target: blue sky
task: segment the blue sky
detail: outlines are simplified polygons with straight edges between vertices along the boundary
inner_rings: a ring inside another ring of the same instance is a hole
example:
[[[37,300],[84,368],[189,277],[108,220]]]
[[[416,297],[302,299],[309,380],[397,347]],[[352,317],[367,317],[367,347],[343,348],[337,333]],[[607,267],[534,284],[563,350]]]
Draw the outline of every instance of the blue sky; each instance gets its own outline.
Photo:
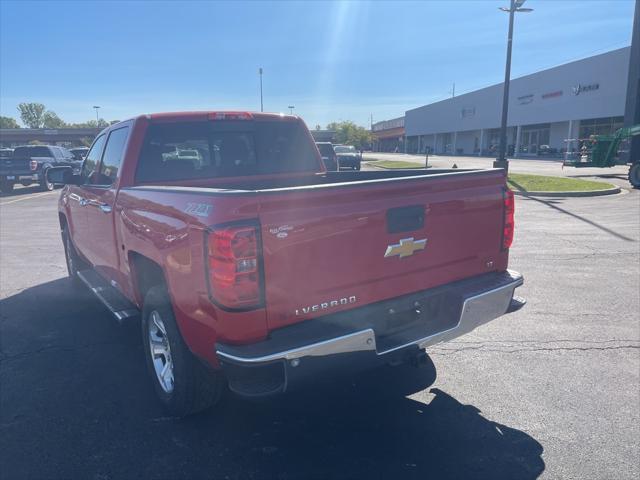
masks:
[[[374,121],[401,116],[405,110],[448,97],[453,81],[459,94],[503,80],[508,15],[497,9],[509,0],[394,2],[232,2],[36,2],[0,0],[0,114],[17,118],[17,103],[39,101],[70,123],[94,119],[93,105],[101,105],[101,115],[109,121],[157,111],[220,109],[259,110],[258,66],[264,68],[264,111],[286,111],[291,104],[310,126],[348,119],[367,126],[372,113]],[[513,55],[512,78],[524,74],[630,44],[634,0],[529,0],[526,5],[536,11],[517,15]]]

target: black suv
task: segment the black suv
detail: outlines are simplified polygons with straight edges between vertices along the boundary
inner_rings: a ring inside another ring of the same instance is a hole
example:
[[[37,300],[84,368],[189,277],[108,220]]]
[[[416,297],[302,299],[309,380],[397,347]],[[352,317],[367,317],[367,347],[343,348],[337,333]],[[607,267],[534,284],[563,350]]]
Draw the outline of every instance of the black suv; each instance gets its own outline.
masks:
[[[329,171],[338,171],[338,165],[336,153],[331,143],[329,142],[316,142],[316,144],[326,168]]]
[[[53,166],[70,166],[79,172],[82,162],[75,159],[70,151],[62,147],[46,145],[28,145],[15,147],[12,156],[0,158],[0,191],[7,193],[11,192],[15,184],[20,183],[25,187],[38,182],[43,190],[53,190],[54,186],[46,180],[46,170]]]

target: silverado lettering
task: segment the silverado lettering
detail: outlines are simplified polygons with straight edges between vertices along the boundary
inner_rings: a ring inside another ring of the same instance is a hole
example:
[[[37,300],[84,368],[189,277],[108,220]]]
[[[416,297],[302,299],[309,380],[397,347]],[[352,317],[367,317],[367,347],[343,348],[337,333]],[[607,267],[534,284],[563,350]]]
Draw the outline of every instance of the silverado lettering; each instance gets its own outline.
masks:
[[[351,296],[349,297],[344,297],[337,300],[334,300],[306,307],[302,307],[300,310],[296,308],[296,315],[307,314],[311,312],[316,312],[322,310],[326,310],[330,308],[337,307],[340,305],[345,305],[352,304],[357,302],[356,296]]]

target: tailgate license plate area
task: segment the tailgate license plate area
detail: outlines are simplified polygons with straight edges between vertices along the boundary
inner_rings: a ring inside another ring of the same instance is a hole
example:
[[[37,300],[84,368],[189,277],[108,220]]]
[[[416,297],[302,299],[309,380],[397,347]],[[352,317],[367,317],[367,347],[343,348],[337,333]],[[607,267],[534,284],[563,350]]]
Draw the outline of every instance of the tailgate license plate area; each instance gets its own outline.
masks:
[[[455,327],[459,319],[461,300],[458,296],[447,293],[441,293],[420,298],[388,307],[376,320],[374,328],[378,351],[384,351],[417,339],[426,337]]]

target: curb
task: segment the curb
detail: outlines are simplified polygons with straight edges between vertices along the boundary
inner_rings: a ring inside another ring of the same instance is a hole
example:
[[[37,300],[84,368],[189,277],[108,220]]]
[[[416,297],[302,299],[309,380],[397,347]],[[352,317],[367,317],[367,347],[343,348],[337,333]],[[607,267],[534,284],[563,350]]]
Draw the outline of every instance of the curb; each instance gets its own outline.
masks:
[[[365,162],[368,166],[381,169],[390,170],[425,170],[424,166],[419,166],[419,164],[416,164],[416,167],[387,167],[379,165],[371,164],[367,162]],[[432,165],[428,165],[426,168],[432,168]]]
[[[539,191],[525,192],[514,190],[512,190],[514,194],[526,197],[588,197],[610,195],[621,193],[621,187],[612,187],[614,188],[600,190],[588,191],[565,191],[551,192]]]

